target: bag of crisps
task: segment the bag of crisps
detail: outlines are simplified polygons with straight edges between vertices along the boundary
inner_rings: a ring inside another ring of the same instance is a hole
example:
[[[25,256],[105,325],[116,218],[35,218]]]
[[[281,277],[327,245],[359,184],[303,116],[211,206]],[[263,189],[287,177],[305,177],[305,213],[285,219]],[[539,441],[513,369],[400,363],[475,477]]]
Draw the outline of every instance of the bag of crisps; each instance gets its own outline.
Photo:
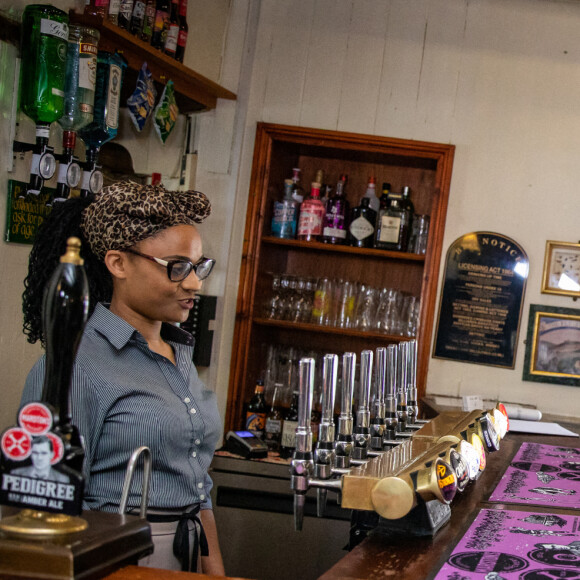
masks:
[[[165,87],[161,98],[155,110],[154,121],[155,119],[155,128],[162,142],[165,143],[175,126],[179,110],[175,98],[174,83],[170,79]]]
[[[139,73],[135,90],[127,100],[127,106],[129,110],[130,116],[137,131],[142,131],[153,110],[157,93],[154,84],[151,72],[149,70],[146,62],[144,62]]]

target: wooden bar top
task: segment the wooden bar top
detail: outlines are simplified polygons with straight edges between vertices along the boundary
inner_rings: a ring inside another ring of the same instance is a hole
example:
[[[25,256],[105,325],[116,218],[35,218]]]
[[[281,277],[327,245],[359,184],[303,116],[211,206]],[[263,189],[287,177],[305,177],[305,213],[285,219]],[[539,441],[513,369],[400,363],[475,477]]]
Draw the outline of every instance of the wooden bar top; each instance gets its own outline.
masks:
[[[383,579],[387,577],[395,577],[399,580],[420,580],[432,578],[446,560],[481,508],[486,508],[531,511],[542,513],[579,514],[578,510],[560,509],[548,506],[491,503],[487,501],[522,442],[532,442],[569,447],[580,447],[580,440],[576,437],[537,435],[510,432],[502,442],[499,452],[488,455],[487,468],[478,480],[470,484],[462,494],[457,494],[451,505],[451,520],[433,537],[417,537],[369,536],[336,564],[320,577],[320,580],[353,579]],[[578,425],[560,422],[564,426],[578,433]]]
[[[224,580],[245,580],[240,578],[226,577],[186,572],[164,570],[155,568],[151,568],[136,566],[126,566],[105,577],[104,580],[213,580],[219,579]]]

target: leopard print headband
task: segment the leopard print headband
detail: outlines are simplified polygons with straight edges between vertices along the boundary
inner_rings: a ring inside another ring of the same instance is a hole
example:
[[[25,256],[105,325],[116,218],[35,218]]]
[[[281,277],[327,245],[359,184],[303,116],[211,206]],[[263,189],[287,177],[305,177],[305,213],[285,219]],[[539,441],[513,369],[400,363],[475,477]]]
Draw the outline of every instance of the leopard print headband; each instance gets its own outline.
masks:
[[[203,193],[196,191],[168,191],[162,186],[141,185],[131,181],[120,181],[103,189],[83,211],[81,219],[81,229],[93,253],[102,260],[108,250],[121,250],[126,249],[166,228],[177,225],[192,225],[203,222],[211,213],[211,204]]]

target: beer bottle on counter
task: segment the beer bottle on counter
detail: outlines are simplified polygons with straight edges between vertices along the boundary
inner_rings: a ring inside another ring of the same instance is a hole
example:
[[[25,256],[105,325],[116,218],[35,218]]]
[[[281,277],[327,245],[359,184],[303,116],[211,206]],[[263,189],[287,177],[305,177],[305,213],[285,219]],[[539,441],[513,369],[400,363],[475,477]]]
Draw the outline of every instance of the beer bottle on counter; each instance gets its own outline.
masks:
[[[264,438],[270,452],[279,452],[281,439],[283,420],[283,415],[277,404],[278,387],[276,386],[274,389],[271,408],[266,418]]]
[[[266,422],[266,417],[267,411],[264,396],[264,385],[262,380],[258,380],[256,383],[255,392],[248,405],[246,415],[246,429],[252,432],[257,437],[262,438],[264,434],[264,430]]]
[[[299,392],[298,390],[294,390],[289,408],[284,418],[280,449],[280,456],[284,458],[288,458],[292,455],[296,445],[296,429],[298,425],[298,414]]]

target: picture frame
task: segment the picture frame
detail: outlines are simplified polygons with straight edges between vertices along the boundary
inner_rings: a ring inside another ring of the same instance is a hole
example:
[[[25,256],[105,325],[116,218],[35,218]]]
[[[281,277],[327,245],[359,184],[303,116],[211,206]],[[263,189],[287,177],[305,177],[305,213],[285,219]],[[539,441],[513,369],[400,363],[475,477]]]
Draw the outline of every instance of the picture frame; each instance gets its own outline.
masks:
[[[580,310],[531,304],[530,306],[523,375],[523,380],[572,386],[580,386]]]
[[[554,294],[575,297],[580,297],[580,243],[561,242],[549,240],[546,244],[541,293]]]

